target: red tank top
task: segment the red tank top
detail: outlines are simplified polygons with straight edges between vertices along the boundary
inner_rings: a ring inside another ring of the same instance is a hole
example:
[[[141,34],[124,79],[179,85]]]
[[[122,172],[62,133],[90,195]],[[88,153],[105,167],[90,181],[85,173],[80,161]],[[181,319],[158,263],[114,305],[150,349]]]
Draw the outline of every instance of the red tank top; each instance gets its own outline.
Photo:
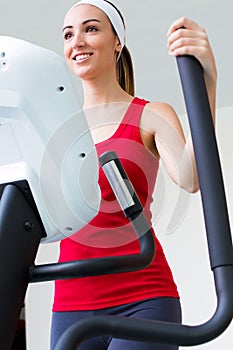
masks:
[[[154,236],[156,247],[156,255],[149,267],[139,271],[109,275],[55,281],[55,291],[53,311],[91,310],[116,306],[145,299],[164,296],[173,297],[179,297],[173,277],[158,239]],[[132,227],[128,220],[124,215],[101,168],[99,168],[99,183],[102,197],[99,211],[96,217],[70,238],[61,241],[59,262],[96,258],[110,256],[115,256],[139,253],[139,244]],[[159,161],[144,146],[141,138],[139,125],[142,112],[147,101],[134,98],[115,133],[108,139],[95,145],[99,156],[107,151],[114,150],[118,155],[140,199],[149,222],[151,222],[151,215],[150,208],[159,165]]]

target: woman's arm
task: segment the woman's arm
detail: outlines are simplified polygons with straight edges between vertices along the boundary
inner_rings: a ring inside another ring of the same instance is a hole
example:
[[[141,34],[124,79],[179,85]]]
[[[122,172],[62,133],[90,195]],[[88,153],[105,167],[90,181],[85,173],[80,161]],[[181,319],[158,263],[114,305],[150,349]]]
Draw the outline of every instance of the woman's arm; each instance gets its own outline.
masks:
[[[155,148],[164,164],[170,176],[176,184],[190,192],[196,192],[199,188],[194,152],[190,134],[186,140],[178,117],[173,108],[167,104],[161,103],[150,103],[147,108],[155,112],[154,117],[150,118],[150,122],[146,123],[154,137]],[[168,44],[169,54],[174,56],[183,55],[191,55],[197,58],[203,67],[205,80],[211,109],[213,117],[213,122],[215,122],[216,94],[216,87],[217,73],[214,56],[211,48],[209,42],[205,29],[194,22],[186,18],[181,18],[174,22],[171,26],[168,32]]]
[[[180,187],[192,193],[198,191],[199,187],[197,171],[191,137],[185,138],[182,126],[176,113],[172,107],[165,103],[156,103],[149,103],[146,108],[147,112],[142,120],[143,121],[142,128],[150,131],[146,134],[144,131],[144,135],[153,135],[154,151],[151,146],[150,150],[156,155],[157,154],[163,163],[171,179]]]

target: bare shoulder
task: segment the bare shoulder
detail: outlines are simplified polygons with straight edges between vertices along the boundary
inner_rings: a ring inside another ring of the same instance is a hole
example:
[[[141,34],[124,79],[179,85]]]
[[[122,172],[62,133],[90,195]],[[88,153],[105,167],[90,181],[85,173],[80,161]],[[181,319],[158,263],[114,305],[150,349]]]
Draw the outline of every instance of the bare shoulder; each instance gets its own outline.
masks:
[[[161,102],[150,102],[145,106],[149,109],[153,111],[158,113],[162,113],[171,111],[175,111],[174,110],[171,105],[167,104],[169,103]]]
[[[158,146],[162,143],[167,143],[167,137],[175,138],[178,134],[184,141],[185,138],[181,124],[177,115],[175,111],[172,106],[166,103],[162,102],[149,102],[144,109],[140,122],[140,130],[143,142],[146,147],[158,158],[160,158],[160,154]]]
[[[146,129],[151,131],[153,134],[157,134],[156,133],[161,126],[167,125],[167,123],[171,125],[177,129],[181,129],[181,127],[179,119],[174,109],[170,104],[163,102],[149,102],[146,106],[143,113],[141,122],[142,124],[141,126],[146,128]]]
[[[167,121],[168,121],[172,122],[170,123],[177,122],[179,119],[174,109],[170,104],[163,102],[151,102],[147,104],[148,111],[149,110],[153,112],[158,116],[162,118]]]

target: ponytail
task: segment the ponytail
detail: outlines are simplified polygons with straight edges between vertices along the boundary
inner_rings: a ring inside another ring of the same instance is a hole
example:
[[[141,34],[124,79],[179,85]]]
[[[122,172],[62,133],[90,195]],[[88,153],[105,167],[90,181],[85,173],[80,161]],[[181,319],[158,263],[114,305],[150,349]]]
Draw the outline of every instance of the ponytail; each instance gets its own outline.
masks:
[[[120,85],[124,91],[133,96],[134,96],[135,92],[134,79],[134,72],[133,65],[130,53],[126,46],[124,46],[119,58],[117,62],[116,69],[117,79]]]
[[[135,92],[134,79],[134,72],[133,65],[130,53],[126,46],[123,46],[120,56],[117,61],[116,68],[116,70],[117,80],[120,85],[124,91],[133,96],[134,96]],[[125,24],[124,19],[121,13],[117,7],[111,2],[108,0],[103,0],[113,6],[118,13],[122,20],[122,22],[125,29]],[[116,36],[117,35],[116,31],[113,25],[110,20],[110,22],[113,30]]]

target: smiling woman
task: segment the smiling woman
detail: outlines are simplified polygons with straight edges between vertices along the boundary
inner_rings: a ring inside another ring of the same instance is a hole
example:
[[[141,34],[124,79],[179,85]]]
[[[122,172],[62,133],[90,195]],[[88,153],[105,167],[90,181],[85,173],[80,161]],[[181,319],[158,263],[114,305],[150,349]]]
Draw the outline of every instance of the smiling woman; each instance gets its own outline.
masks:
[[[97,76],[98,78],[101,73],[104,80],[108,81],[108,76],[114,74],[115,69],[116,53],[121,51],[121,45],[118,38],[113,33],[111,24],[105,14],[99,9],[91,5],[81,5],[75,7],[67,13],[65,20],[63,35],[64,37],[64,55],[71,69],[84,81],[89,81]]]
[[[127,91],[130,95],[134,95],[134,78],[133,67],[131,57],[129,52],[125,44],[125,27],[124,20],[122,16],[118,10],[108,2],[104,1],[104,6],[105,12],[102,11],[97,7],[90,6],[91,2],[88,2],[90,10],[87,13],[87,19],[79,24],[83,26],[87,25],[87,28],[83,28],[81,27],[83,31],[91,32],[95,32],[100,31],[105,23],[108,27],[111,26],[113,33],[118,38],[119,42],[117,54],[116,75],[118,81],[123,90]],[[68,12],[65,18],[63,32],[64,40],[68,39],[74,32],[66,32],[69,28],[70,30],[75,28],[69,24],[69,16],[71,11],[75,10],[76,6],[73,6]],[[93,10],[96,17],[92,17],[91,14]],[[87,3],[86,1],[82,1],[79,5]],[[71,19],[71,23],[73,19],[73,15]],[[103,0],[101,4],[103,7]],[[66,51],[66,44],[64,48]],[[100,17],[98,20],[98,15]],[[97,26],[99,23],[99,28]],[[78,29],[76,26],[76,30]],[[79,11],[80,14],[80,8]],[[115,68],[115,62],[114,65]]]
[[[63,29],[64,45],[64,54],[69,67],[82,82],[84,97],[84,110],[96,148],[98,155],[113,149],[118,155],[142,203],[146,217],[151,226],[151,203],[159,166],[161,160],[172,180],[179,186],[189,192],[196,192],[199,188],[191,136],[186,139],[179,119],[173,108],[165,102],[151,102],[134,96],[134,81],[132,61],[125,44],[125,26],[123,18],[118,9],[108,1],[100,0],[81,0],[72,7],[65,16]],[[150,266],[140,271],[102,276],[88,277],[55,282],[55,292],[51,338],[52,350],[63,332],[76,321],[94,314],[118,315],[181,323],[181,311],[179,295],[171,270],[159,241],[155,234],[156,255]],[[102,197],[99,213],[90,223],[71,237],[61,241],[59,262],[74,260],[134,254],[139,253],[139,247],[134,233],[119,207],[103,173],[100,168],[99,181]],[[189,54],[194,56],[201,62],[204,72],[209,98],[214,121],[216,85],[216,69],[214,57],[205,30],[196,23],[186,18],[180,18],[172,24],[168,31],[168,50],[171,55]],[[137,349],[144,350],[177,350],[177,346],[132,342],[104,337],[98,337],[85,342],[79,349],[86,350],[92,349],[99,350]]]

